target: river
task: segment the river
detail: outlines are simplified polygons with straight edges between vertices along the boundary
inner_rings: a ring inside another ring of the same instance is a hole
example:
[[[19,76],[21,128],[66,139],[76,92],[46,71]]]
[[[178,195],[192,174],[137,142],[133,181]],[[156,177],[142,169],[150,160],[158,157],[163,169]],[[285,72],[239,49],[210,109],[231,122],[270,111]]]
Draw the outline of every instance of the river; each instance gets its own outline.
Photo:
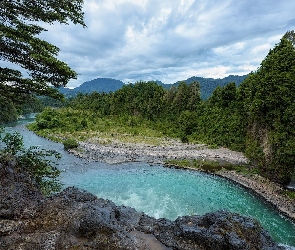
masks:
[[[265,229],[269,231],[274,240],[280,243],[295,247],[295,224],[274,210],[267,204],[262,201],[242,187],[236,185],[229,181],[219,177],[195,171],[165,168],[161,165],[152,165],[140,162],[132,163],[115,164],[111,165],[104,163],[89,161],[75,157],[63,150],[63,145],[40,137],[25,128],[25,124],[34,121],[33,116],[5,126],[7,131],[18,131],[24,138],[25,147],[33,146],[38,146],[45,149],[54,149],[62,154],[62,158],[59,162],[58,168],[64,170],[60,179],[64,187],[75,186],[90,191],[99,197],[111,200],[118,205],[122,205],[130,206],[151,216],[158,218],[162,217],[174,220],[179,216],[196,214],[199,215],[218,210],[227,210],[258,219]]]

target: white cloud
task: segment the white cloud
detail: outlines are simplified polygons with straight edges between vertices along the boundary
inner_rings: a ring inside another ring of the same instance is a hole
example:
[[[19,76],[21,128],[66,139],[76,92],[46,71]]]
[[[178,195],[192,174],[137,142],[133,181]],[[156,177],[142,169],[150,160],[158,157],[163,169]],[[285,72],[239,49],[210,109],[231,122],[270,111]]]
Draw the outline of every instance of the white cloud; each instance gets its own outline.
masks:
[[[253,48],[252,51],[254,54],[267,53],[272,46],[270,43],[266,43],[264,44],[258,45]]]
[[[129,82],[134,82],[138,80],[160,80],[166,83],[172,83],[194,76],[221,78],[231,74],[246,74],[256,69],[272,47],[276,44],[287,30],[295,29],[295,21],[294,17],[295,1],[287,1],[267,0],[261,1],[251,0],[245,1],[223,0],[214,1],[200,0],[106,0],[84,0],[85,21],[88,27],[84,29],[76,25],[46,25],[49,31],[42,34],[44,38],[61,48],[59,58],[65,61],[80,74],[77,81],[72,80],[68,85],[70,87],[77,86],[85,81],[100,77],[110,77]]]

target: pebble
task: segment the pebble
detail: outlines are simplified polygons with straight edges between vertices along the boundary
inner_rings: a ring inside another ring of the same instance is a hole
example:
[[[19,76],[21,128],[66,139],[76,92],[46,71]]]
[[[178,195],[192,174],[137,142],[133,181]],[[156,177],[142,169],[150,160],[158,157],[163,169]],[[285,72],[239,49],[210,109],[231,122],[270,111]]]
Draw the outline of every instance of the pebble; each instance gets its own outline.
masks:
[[[186,144],[178,142],[171,145],[163,146],[165,145],[157,146],[149,145],[141,143],[135,144],[130,143],[110,144],[106,145],[90,143],[80,142],[79,150],[74,152],[75,155],[84,158],[90,158],[93,160],[109,163],[129,162],[131,158],[134,161],[145,161],[157,163],[164,163],[164,160],[175,159],[185,159],[183,158],[191,159],[204,158],[214,160],[222,159],[230,163],[241,164],[246,164],[248,161],[246,157],[240,152],[236,152],[225,148],[211,149],[207,148],[204,144]]]

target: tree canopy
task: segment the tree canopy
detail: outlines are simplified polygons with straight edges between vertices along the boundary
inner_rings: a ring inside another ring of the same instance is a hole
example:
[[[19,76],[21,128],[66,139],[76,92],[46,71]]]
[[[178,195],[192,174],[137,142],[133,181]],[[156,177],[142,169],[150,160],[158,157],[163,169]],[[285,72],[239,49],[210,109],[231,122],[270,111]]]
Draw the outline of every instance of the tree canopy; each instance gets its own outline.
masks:
[[[295,146],[295,135],[294,131],[295,111],[294,98],[295,100],[295,87],[294,83],[295,75],[295,62],[294,31],[289,31],[283,37],[280,42],[271,50],[263,61],[257,71],[251,74],[240,86],[240,91],[243,98],[244,111],[247,116],[248,128],[246,146],[246,152],[248,156],[258,164],[263,175],[277,182],[285,184],[289,182],[291,177],[294,172]]]
[[[295,147],[295,134],[294,130],[295,120],[295,87],[294,83],[295,75],[295,62],[294,31],[288,31],[280,41],[267,55],[256,72],[252,72],[238,87],[233,81],[216,88],[211,96],[206,100],[200,99],[200,84],[196,82],[189,83],[181,82],[176,86],[166,89],[154,82],[142,82],[126,85],[113,93],[103,93],[81,94],[70,100],[66,108],[58,110],[46,110],[37,117],[36,122],[31,128],[45,136],[49,134],[56,134],[80,133],[82,140],[91,131],[98,131],[111,132],[111,136],[123,127],[128,127],[128,133],[135,135],[142,133],[148,128],[161,132],[162,135],[179,138],[184,142],[202,142],[218,146],[222,146],[245,152],[258,173],[280,184],[287,184],[294,175]]]
[[[79,24],[85,27],[83,19],[84,14],[82,10],[83,0],[65,0],[61,1],[51,0],[45,1],[37,0],[33,1],[29,0],[2,0],[0,6],[0,60],[7,62],[7,65],[14,65],[6,67],[0,66],[0,94],[2,98],[10,99],[15,103],[20,103],[25,101],[27,96],[33,94],[50,96],[56,98],[62,97],[57,90],[50,86],[58,87],[65,86],[70,79],[75,79],[78,74],[67,65],[67,64],[57,59],[59,48],[40,38],[39,34],[47,30],[40,25],[47,23],[52,24],[56,22],[63,24],[67,24],[71,22],[75,24]],[[19,69],[15,69],[15,65],[18,65]]]

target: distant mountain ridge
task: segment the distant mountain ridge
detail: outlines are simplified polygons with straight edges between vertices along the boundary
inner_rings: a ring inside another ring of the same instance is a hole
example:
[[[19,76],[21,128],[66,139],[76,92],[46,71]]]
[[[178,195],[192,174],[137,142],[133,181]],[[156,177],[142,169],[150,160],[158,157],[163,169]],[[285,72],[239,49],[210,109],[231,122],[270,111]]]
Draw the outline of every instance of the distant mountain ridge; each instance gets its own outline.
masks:
[[[83,83],[79,86],[73,89],[63,88],[59,89],[61,93],[67,96],[74,96],[79,93],[83,93],[102,92],[107,92],[105,93],[113,92],[123,87],[125,85],[122,81],[110,78],[98,78],[91,80]]]
[[[188,84],[189,84],[195,81],[200,83],[201,94],[201,98],[204,99],[206,99],[210,97],[217,86],[223,87],[229,83],[231,82],[235,82],[238,87],[245,79],[248,75],[239,76],[237,75],[230,75],[226,77],[221,79],[206,78],[194,76],[189,78],[186,80],[184,81]],[[178,82],[174,84],[179,84],[179,82]]]
[[[96,91],[101,93],[104,92],[108,93],[113,92],[121,88],[125,85],[122,81],[110,78],[98,78],[85,82],[79,86],[73,89],[63,88],[59,88],[60,92],[68,97],[77,95],[79,93],[91,93]],[[211,96],[214,90],[218,86],[222,87],[231,82],[235,82],[238,87],[242,81],[243,82],[247,75],[240,76],[236,75],[230,75],[226,77],[221,79],[206,78],[194,76],[187,79],[183,81],[189,84],[195,81],[200,83],[201,91],[201,95],[202,99],[206,99]],[[167,90],[173,86],[177,86],[181,81],[179,81],[173,84],[165,84],[160,81],[156,80],[155,82]]]

